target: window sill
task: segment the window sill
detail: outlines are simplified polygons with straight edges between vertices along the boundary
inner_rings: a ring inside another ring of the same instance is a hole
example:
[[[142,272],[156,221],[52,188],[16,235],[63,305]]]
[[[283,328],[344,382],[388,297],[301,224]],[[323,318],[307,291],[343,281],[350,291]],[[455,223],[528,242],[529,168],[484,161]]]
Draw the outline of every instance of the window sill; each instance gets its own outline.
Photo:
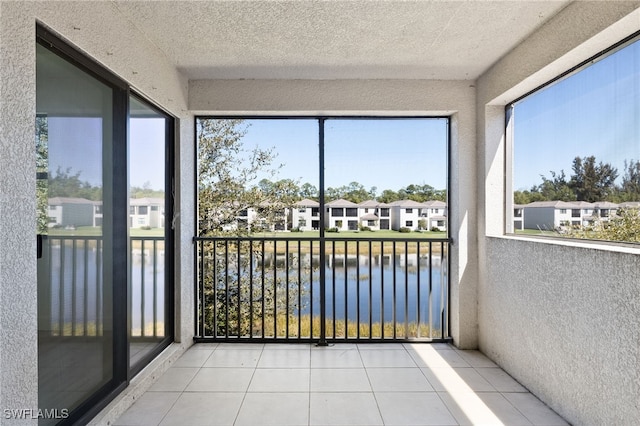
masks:
[[[597,240],[570,239],[561,237],[547,236],[520,235],[514,234],[506,234],[501,236],[497,235],[491,235],[486,237],[490,238],[494,238],[547,244],[577,248],[592,249],[610,252],[615,252],[640,255],[640,243],[630,243],[609,241]]]

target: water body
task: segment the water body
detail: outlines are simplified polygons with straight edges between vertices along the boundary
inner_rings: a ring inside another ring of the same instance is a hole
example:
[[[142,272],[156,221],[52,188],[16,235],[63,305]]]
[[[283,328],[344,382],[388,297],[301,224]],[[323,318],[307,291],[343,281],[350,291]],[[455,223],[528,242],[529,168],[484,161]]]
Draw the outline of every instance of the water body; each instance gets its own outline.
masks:
[[[320,267],[325,269],[326,317],[341,320],[358,321],[365,324],[383,322],[431,324],[432,329],[440,329],[447,304],[446,263],[439,254],[418,256],[414,253],[390,255],[345,255],[327,256],[325,264],[321,266],[319,256],[307,254],[283,256],[265,253],[265,276],[275,276],[284,282],[288,282],[291,293],[289,310],[296,315],[320,315]],[[83,323],[93,323],[100,327],[103,320],[101,265],[99,251],[93,246],[78,246],[74,249],[71,245],[50,245],[51,324],[54,331],[65,325],[69,334],[69,325],[76,321],[76,335],[81,335]],[[131,258],[130,289],[132,335],[141,335],[144,324],[145,335],[153,335],[153,322],[164,319],[164,250],[145,250],[144,254],[134,249]],[[261,286],[262,258],[254,258],[253,286]],[[238,269],[230,265],[230,276]],[[286,289],[278,288],[281,299]],[[301,288],[299,300],[297,288]]]

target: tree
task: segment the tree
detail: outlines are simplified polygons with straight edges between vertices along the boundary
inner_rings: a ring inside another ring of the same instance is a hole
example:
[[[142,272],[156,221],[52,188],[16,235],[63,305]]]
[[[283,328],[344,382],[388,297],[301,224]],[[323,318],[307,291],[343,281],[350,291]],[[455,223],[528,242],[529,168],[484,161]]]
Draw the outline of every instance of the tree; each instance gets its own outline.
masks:
[[[622,181],[620,191],[620,201],[640,201],[640,161],[634,161],[633,159],[628,162],[624,160],[624,174],[622,177]]]
[[[545,200],[575,201],[576,197],[574,192],[567,181],[564,169],[558,174],[550,170],[551,178],[550,180],[543,175],[541,175],[542,183],[536,187],[532,187],[532,192],[536,192],[540,194],[541,198]]]
[[[259,176],[264,175],[274,177],[282,165],[274,165],[276,155],[274,149],[247,149],[244,145],[243,138],[247,131],[247,126],[242,119],[201,119],[197,121],[198,147],[198,210],[201,236],[221,235],[230,232],[237,235],[249,233],[249,227],[237,227],[237,218],[249,208],[259,208],[263,217],[276,218],[287,207],[291,206],[293,198],[291,194],[291,182],[280,181],[275,183],[266,178],[255,184]]]
[[[579,201],[594,202],[607,200],[607,198],[615,193],[615,181],[618,175],[617,169],[609,164],[601,162],[596,164],[595,156],[590,156],[585,158],[575,157],[572,168],[573,174],[569,182],[569,186],[573,191],[575,195],[575,199]]]
[[[246,149],[243,139],[248,128],[244,120],[231,120],[202,119],[197,121],[198,147],[198,210],[201,236],[245,236],[252,230],[247,226],[238,226],[238,218],[250,208],[257,210],[256,223],[274,224],[284,218],[283,211],[298,199],[300,190],[295,182],[290,179],[271,181],[281,166],[273,164],[276,157],[273,149]],[[201,307],[205,317],[205,329],[208,334],[225,335],[246,335],[255,331],[249,329],[250,319],[257,325],[261,316],[267,317],[277,312],[290,314],[298,300],[295,288],[304,290],[304,283],[295,283],[295,277],[285,281],[284,274],[264,274],[260,279],[256,278],[259,271],[251,268],[256,265],[270,263],[276,268],[275,253],[264,253],[259,245],[244,240],[206,240],[199,245],[201,251],[199,255],[203,266],[200,278],[204,284],[204,300]],[[261,286],[251,286],[257,280],[261,282]],[[259,181],[259,176],[268,176]]]
[[[45,116],[36,116],[35,140],[36,150],[36,174],[37,178],[36,183],[37,221],[37,232],[41,234],[46,233],[48,229],[48,123]]]
[[[397,192],[389,189],[384,189],[378,199],[379,201],[385,203],[390,203],[394,201],[397,201],[401,199]]]
[[[300,197],[314,200],[318,201],[319,197],[318,196],[319,192],[317,187],[307,182],[301,185],[299,193]]]

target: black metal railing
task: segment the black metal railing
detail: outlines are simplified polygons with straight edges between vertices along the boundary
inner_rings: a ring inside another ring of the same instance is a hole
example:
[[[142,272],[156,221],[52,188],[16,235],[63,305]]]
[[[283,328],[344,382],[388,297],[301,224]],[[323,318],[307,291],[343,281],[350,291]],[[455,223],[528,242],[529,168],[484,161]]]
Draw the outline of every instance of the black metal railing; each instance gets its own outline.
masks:
[[[449,286],[448,271],[449,239],[383,238],[339,238],[297,237],[280,235],[272,237],[194,237],[196,262],[195,283],[196,305],[195,310],[196,340],[257,341],[402,341],[411,340],[448,341]]]
[[[97,236],[63,236],[47,235],[43,259],[38,268],[44,268],[38,273],[49,278],[39,287],[40,297],[47,302],[41,304],[39,318],[41,332],[47,330],[51,336],[72,337],[80,337],[103,336],[104,326],[103,239]],[[131,330],[131,339],[158,338],[164,337],[164,237],[131,237],[130,248],[129,293],[131,300]]]
[[[165,315],[164,309],[165,305],[165,284],[164,280],[165,250],[165,237],[130,237],[130,265],[129,292],[131,303],[131,309],[130,313],[131,319],[130,335],[133,340],[151,338],[155,340],[164,337],[165,333],[164,323]]]

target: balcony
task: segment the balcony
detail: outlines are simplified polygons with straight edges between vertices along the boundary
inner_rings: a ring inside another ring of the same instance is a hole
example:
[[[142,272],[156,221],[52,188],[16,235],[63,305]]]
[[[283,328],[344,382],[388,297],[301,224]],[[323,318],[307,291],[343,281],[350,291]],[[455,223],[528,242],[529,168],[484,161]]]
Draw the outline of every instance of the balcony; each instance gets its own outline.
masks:
[[[324,347],[307,344],[268,344],[200,343],[191,347],[125,412],[115,421],[115,425],[298,425],[427,425],[487,424],[494,425],[568,425],[564,420],[478,351],[461,351],[447,344],[353,344],[345,343]]]

